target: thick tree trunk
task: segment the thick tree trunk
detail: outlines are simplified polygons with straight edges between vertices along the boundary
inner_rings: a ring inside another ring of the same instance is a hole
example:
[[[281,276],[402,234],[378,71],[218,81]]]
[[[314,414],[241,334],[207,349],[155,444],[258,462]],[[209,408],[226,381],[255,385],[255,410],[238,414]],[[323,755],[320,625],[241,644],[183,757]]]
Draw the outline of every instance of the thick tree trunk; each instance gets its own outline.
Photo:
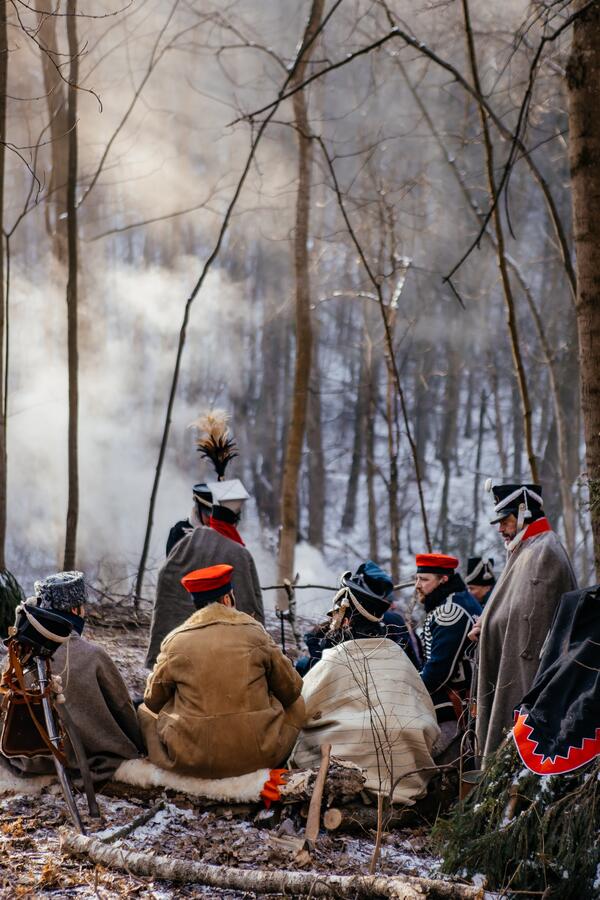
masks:
[[[591,4],[574,23],[572,48],[567,70],[567,82],[570,94],[569,116],[570,136],[569,140],[573,207],[573,225],[576,256],[577,284],[576,312],[579,337],[582,411],[586,444],[586,456],[596,576],[600,579],[600,256],[600,121],[598,114],[600,98],[600,4]],[[575,0],[575,9],[581,9],[588,4],[584,0]]]
[[[3,230],[4,220],[4,194],[7,97],[8,75],[8,56],[7,25],[8,5],[7,0],[0,0],[0,571],[5,570],[5,552],[7,517],[7,428],[4,368],[9,363],[5,358],[4,347],[6,322],[5,321],[5,279]]]
[[[310,302],[309,261],[308,238],[309,234],[312,143],[310,137],[305,92],[301,90],[294,94],[293,101],[295,121],[298,133],[298,177],[294,247],[294,261],[296,292],[296,357],[291,420],[288,432],[282,483],[281,522],[278,562],[278,576],[280,580],[287,579],[293,581],[295,548],[299,524],[298,485],[305,432],[311,367],[312,337]],[[317,32],[322,18],[324,0],[313,0],[306,35],[308,41]],[[305,52],[290,86],[300,84],[304,78],[312,46]],[[278,608],[285,611],[288,607],[288,595],[283,591],[278,593]]]
[[[68,171],[67,194],[67,229],[68,275],[66,296],[67,304],[68,382],[68,409],[69,413],[68,436],[68,499],[64,561],[63,565],[66,570],[75,568],[77,530],[79,507],[78,436],[78,247],[77,220],[77,160],[78,146],[77,123],[77,104],[79,57],[77,33],[76,0],[67,0],[67,31],[70,60],[68,98]]]

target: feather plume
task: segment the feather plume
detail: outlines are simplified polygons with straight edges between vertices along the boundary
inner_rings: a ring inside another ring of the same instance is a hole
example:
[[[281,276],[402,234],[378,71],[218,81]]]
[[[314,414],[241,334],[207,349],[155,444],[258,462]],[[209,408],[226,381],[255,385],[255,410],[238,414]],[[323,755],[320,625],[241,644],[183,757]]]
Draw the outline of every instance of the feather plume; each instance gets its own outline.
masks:
[[[235,441],[230,436],[230,432],[227,424],[229,417],[225,411],[220,409],[214,409],[202,414],[189,426],[197,429],[196,447],[203,457],[208,459],[212,462],[219,480],[223,479],[228,463],[238,455]]]

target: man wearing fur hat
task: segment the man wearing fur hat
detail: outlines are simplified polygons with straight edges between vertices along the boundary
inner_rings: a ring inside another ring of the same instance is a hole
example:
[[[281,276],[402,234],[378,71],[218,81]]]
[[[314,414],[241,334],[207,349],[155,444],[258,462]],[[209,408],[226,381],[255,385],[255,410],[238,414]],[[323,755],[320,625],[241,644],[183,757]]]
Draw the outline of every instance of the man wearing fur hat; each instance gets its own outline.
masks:
[[[336,756],[360,765],[366,774],[366,790],[389,796],[392,792],[394,801],[410,805],[423,796],[435,767],[431,751],[439,735],[433,705],[416,669],[400,646],[388,637],[382,618],[390,608],[393,580],[371,560],[359,565],[356,573],[346,572],[340,579],[340,589],[333,599],[330,631],[319,662],[305,675],[302,692],[306,705],[307,721],[289,760],[293,766],[301,768],[319,766],[321,744],[330,743]]]
[[[229,564],[233,569],[233,582],[238,610],[252,616],[260,623],[264,624],[264,611],[260,584],[255,564],[250,551],[246,548],[237,528],[243,506],[250,496],[239,479],[225,479],[226,466],[237,454],[234,442],[229,436],[225,415],[218,411],[205,415],[195,423],[200,435],[197,441],[197,450],[213,463],[218,481],[196,485],[194,490],[195,510],[189,532],[174,543],[166,560],[159,571],[146,660],[146,666],[151,669],[157,658],[162,641],[169,633],[187,620],[195,609],[189,595],[182,585],[182,577],[191,571],[219,564]]]
[[[430,553],[416,555],[417,573],[415,591],[417,599],[424,605],[425,613],[422,634],[425,663],[420,673],[423,681],[432,698],[442,733],[440,740],[435,748],[437,757],[446,749],[458,734],[458,727],[471,683],[472,672],[470,656],[471,646],[468,635],[482,611],[480,605],[469,593],[462,578],[456,571],[459,561],[456,557],[444,554]]]
[[[251,617],[237,609],[230,565],[217,565],[189,573],[183,579],[183,586],[189,592],[196,611],[164,640],[154,670],[148,678],[143,704],[137,709],[150,761],[166,770],[180,774],[213,779],[238,776],[264,768],[274,768],[284,764],[304,721],[304,704],[301,698],[302,679],[262,626]]]
[[[71,636],[55,651],[52,665],[54,674],[61,676],[66,707],[77,730],[85,751],[93,780],[100,783],[108,780],[123,760],[135,758],[142,752],[143,746],[136,716],[127,688],[114,662],[101,646],[82,637],[85,621],[86,586],[82,572],[60,572],[35,583],[35,596],[28,603],[57,614],[72,626]],[[46,756],[38,757],[10,757],[10,767],[19,775],[47,774],[56,772],[52,759]],[[77,769],[76,759],[71,749],[67,747],[67,756],[72,768]]]
[[[567,554],[544,514],[541,485],[531,484],[508,484],[493,486],[488,482],[487,489],[492,491],[495,503],[495,517],[490,524],[497,524],[507,550],[507,562],[481,617],[474,636],[479,632],[479,656],[477,690],[477,740],[484,762],[500,745],[506,731],[512,727],[515,709],[532,684],[538,667],[541,651],[561,595],[576,588],[576,580]]]

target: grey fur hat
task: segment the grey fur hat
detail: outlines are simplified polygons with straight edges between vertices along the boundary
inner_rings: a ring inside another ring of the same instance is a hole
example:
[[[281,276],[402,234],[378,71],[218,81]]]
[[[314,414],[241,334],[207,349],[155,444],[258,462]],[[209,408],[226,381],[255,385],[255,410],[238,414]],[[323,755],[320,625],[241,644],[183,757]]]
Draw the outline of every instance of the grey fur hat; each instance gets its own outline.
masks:
[[[76,571],[67,571],[54,574],[34,583],[34,588],[38,608],[69,612],[73,608],[83,605],[86,601],[87,595],[84,576],[82,572]]]

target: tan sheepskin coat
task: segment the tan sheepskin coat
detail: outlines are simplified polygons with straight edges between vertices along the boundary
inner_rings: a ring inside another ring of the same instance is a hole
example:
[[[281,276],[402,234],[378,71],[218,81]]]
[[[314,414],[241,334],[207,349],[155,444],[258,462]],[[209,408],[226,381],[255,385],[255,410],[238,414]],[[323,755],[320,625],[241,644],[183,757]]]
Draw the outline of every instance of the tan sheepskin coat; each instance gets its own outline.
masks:
[[[478,655],[477,708],[476,730],[479,750],[484,760],[497,749],[514,720],[514,710],[533,683],[539,663],[541,650],[561,596],[576,587],[576,580],[567,554],[555,533],[548,531],[524,540],[510,553],[505,567],[484,609]]]
[[[197,612],[164,639],[154,670],[148,678],[143,705],[137,710],[150,761],[169,771],[206,778],[223,778],[237,776],[263,768],[272,768],[284,763],[304,722],[304,703],[301,697],[302,679],[262,626],[247,614],[218,603],[213,603]]]
[[[302,694],[306,705],[307,723],[294,749],[290,762],[296,768],[319,766],[321,744],[331,743],[333,755],[354,762],[366,770],[366,789],[388,795],[394,782],[393,802],[410,805],[426,793],[427,785],[435,770],[431,750],[440,733],[431,699],[417,671],[401,648],[390,639],[368,638],[344,642],[324,651],[322,658],[305,676]]]

